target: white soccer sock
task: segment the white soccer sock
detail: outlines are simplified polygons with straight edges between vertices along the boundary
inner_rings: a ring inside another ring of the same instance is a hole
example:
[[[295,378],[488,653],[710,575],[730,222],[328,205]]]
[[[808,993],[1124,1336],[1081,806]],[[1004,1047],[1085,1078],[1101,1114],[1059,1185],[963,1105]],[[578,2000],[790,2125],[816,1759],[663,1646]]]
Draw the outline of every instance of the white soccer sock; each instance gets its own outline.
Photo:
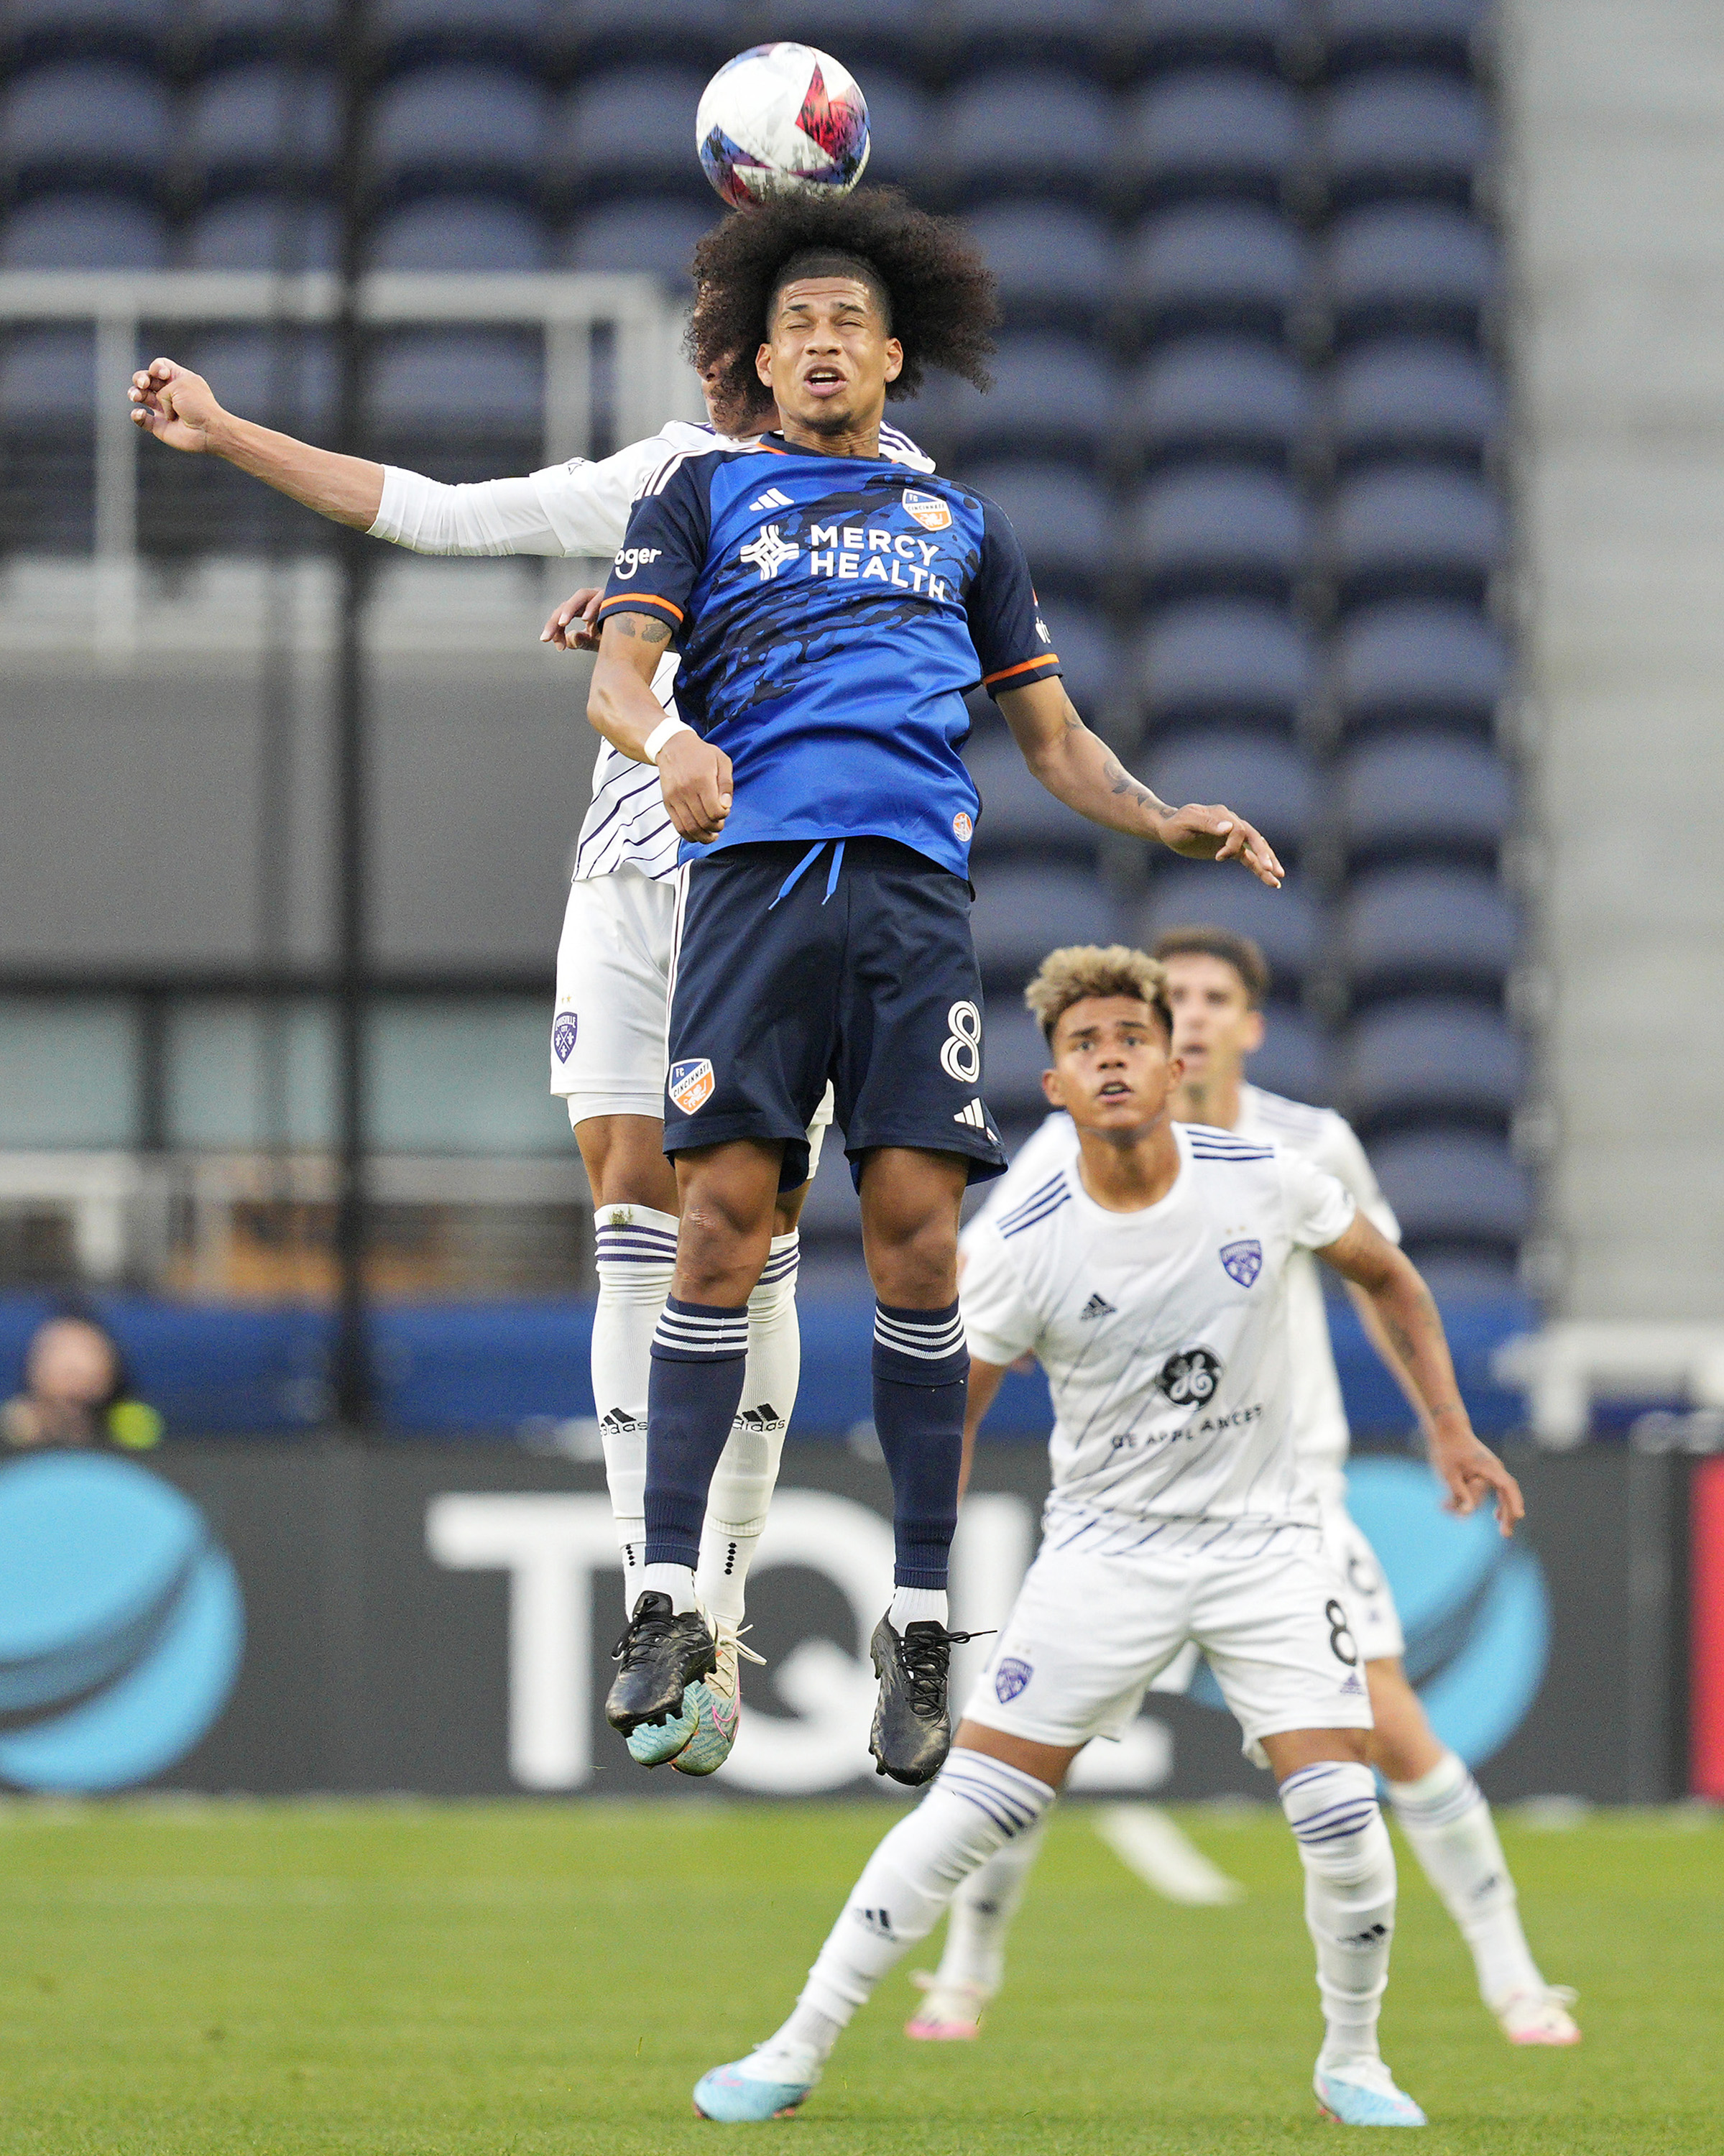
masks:
[[[1363,1764],[1326,1761],[1297,1771],[1280,1784],[1280,1797],[1306,1869],[1306,1919],[1316,1951],[1318,1984],[1326,2023],[1321,2063],[1329,2066],[1378,2058],[1377,2025],[1387,1978],[1395,1914],[1396,1877],[1393,1847],[1376,1799],[1374,1776]]]
[[[675,1217],[643,1205],[619,1204],[598,1207],[595,1222],[598,1290],[591,1346],[592,1382],[606,1462],[607,1479],[623,1566],[624,1608],[630,1614],[640,1591],[644,1542],[644,1496],[646,1463],[647,1406],[652,1337],[671,1286],[679,1225]]]
[[[1482,1997],[1493,2006],[1516,1991],[1544,1989],[1544,1980],[1531,1953],[1519,1917],[1516,1893],[1487,1803],[1462,1760],[1449,1750],[1437,1767],[1415,1782],[1387,1784],[1398,1822],[1424,1872],[1462,1932],[1474,1958]]]
[[[630,1582],[634,1593],[661,1593],[670,1598],[675,1614],[685,1614],[695,1609],[697,1599],[695,1573],[689,1568],[674,1563],[641,1564]]]
[[[890,1621],[901,1636],[910,1623],[925,1621],[947,1625],[949,1614],[947,1590],[899,1587],[895,1587],[889,1613]]]
[[[951,1902],[945,1947],[936,1979],[937,1983],[972,1984],[988,1998],[998,1993],[1004,1975],[1006,1940],[1044,1838],[1046,1812],[1036,1824],[1003,1845],[961,1882]]]
[[[767,1264],[749,1301],[749,1345],[741,1399],[733,1428],[711,1484],[703,1526],[697,1581],[700,1601],[715,1617],[731,1626],[740,1627],[744,1615],[746,1578],[764,1527],[799,1381],[800,1341],[794,1297],[800,1244],[796,1231],[772,1238]]]
[[[872,1856],[811,1971],[796,2010],[751,2063],[753,2071],[778,2047],[798,2050],[811,2045],[824,2059],[840,2031],[906,1948],[928,1934],[958,1883],[1003,1845],[1031,1830],[1055,1794],[1048,1785],[991,1757],[967,1750],[952,1751],[918,1806],[892,1828]]]

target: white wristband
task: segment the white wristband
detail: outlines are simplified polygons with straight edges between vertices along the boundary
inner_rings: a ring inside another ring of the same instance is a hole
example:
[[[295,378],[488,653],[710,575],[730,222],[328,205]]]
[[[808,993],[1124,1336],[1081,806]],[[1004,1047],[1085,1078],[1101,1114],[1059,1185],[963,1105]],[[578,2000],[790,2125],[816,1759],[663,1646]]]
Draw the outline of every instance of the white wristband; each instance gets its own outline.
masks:
[[[660,751],[678,733],[694,731],[677,716],[671,714],[665,716],[647,737],[644,746],[646,759],[656,766]]]

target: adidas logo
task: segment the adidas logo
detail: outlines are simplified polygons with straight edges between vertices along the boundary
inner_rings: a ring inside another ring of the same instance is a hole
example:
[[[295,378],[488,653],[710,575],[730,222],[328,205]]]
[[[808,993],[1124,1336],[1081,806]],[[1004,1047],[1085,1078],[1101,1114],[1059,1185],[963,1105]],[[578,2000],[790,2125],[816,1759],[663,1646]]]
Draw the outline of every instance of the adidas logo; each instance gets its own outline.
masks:
[[[1361,1950],[1368,1950],[1388,1936],[1388,1927],[1378,1922],[1357,1933],[1342,1936],[1338,1943],[1342,1945]]]
[[[601,1429],[613,1435],[623,1435],[644,1432],[647,1427],[644,1419],[638,1419],[619,1409],[613,1409],[602,1419]]]
[[[794,506],[793,498],[774,486],[748,506],[752,512],[762,512],[770,510],[786,510]]]
[[[889,1911],[883,1907],[879,1909],[859,1908],[853,1912],[866,1928],[890,1941],[894,1939]]]
[[[1091,1295],[1080,1314],[1080,1321],[1094,1320],[1115,1313],[1115,1307],[1097,1292]]]
[[[757,1434],[767,1434],[784,1428],[784,1419],[771,1402],[766,1402],[755,1408],[739,1412],[733,1419],[733,1427]]]
[[[972,1099],[964,1108],[956,1112],[952,1119],[962,1125],[992,1134],[986,1111],[979,1096]]]

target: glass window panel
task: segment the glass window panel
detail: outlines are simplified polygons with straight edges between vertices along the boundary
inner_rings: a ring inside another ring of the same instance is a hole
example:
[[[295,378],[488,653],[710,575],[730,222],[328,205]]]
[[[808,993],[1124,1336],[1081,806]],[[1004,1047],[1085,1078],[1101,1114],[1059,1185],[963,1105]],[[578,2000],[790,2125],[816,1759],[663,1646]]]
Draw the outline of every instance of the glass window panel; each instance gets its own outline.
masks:
[[[16,1148],[126,1147],[137,1142],[139,1080],[135,1015],[131,1005],[120,999],[0,998],[0,1145]]]
[[[564,1151],[572,1143],[565,1106],[549,1095],[548,1004],[535,998],[386,1002],[373,1013],[371,1036],[371,1142],[379,1151],[516,1154]]]
[[[334,1132],[334,1032],[328,1008],[309,1001],[266,1003],[212,998],[181,1004],[171,1014],[167,1037],[167,1110],[170,1143],[190,1148],[315,1147],[331,1143]]]

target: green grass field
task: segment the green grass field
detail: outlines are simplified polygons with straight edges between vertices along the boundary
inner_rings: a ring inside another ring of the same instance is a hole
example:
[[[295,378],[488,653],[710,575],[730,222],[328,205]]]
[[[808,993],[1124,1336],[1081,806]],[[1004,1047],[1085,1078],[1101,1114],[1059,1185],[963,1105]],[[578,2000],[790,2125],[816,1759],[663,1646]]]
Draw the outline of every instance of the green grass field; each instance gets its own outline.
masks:
[[[899,2034],[911,1993],[901,1969],[849,2033],[806,2112],[787,2124],[726,2130],[693,2121],[687,2092],[700,2070],[741,2051],[776,2024],[888,1813],[884,1806],[745,1808],[713,1800],[671,1810],[514,1805],[9,1804],[1,1808],[0,2143],[7,2156],[281,2152],[602,2152],[648,2156],[783,2137],[794,2156],[983,2156],[983,2152],[1190,2152],[1195,2156],[1332,2145],[1308,2094],[1318,2026],[1296,1856],[1276,1814],[1180,1813],[1192,1838],[1249,1892],[1237,1907],[1194,1910],[1162,1901],[1121,1866],[1076,1806],[1057,1821],[1019,1924],[1011,1984],[976,2046],[914,2046]],[[1552,1977],[1581,1987],[1587,2041],[1577,2052],[1515,2051],[1482,2016],[1459,1940],[1403,1851],[1401,1912],[1384,2052],[1434,2120],[1424,2150],[1614,2156],[1716,2151],[1724,2142],[1724,1824],[1657,1813],[1593,1818],[1567,1832],[1504,1825],[1534,1942]]]

